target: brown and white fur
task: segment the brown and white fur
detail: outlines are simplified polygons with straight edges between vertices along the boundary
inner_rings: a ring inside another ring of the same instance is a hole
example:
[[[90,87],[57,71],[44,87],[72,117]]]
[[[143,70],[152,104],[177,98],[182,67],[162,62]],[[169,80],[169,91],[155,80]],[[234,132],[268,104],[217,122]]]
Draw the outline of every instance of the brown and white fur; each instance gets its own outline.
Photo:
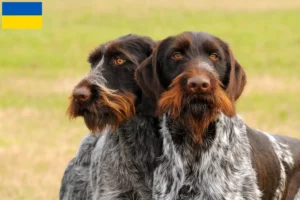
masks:
[[[136,70],[136,79],[145,94],[157,100],[157,112],[161,117],[161,132],[163,139],[163,154],[160,159],[161,163],[154,173],[153,199],[169,200],[190,199],[228,200],[237,199],[261,199],[268,200],[293,199],[299,189],[300,177],[300,159],[299,140],[281,136],[272,135],[250,129],[236,113],[235,102],[241,94],[246,82],[246,76],[241,65],[237,62],[227,44],[217,37],[201,32],[185,32],[176,36],[170,37],[160,42],[150,57]]]

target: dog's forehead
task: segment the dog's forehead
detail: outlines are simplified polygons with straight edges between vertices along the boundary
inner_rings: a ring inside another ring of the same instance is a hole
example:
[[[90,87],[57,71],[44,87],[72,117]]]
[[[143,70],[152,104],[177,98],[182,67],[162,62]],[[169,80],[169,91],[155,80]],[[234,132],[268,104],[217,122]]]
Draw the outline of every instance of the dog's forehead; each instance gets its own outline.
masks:
[[[107,51],[117,51],[121,49],[124,50],[130,51],[134,45],[135,46],[142,45],[144,40],[143,39],[143,38],[136,35],[128,34],[130,35],[123,36],[116,39],[108,42],[103,45],[106,52]]]
[[[173,42],[170,44],[171,48],[177,49],[178,48],[187,49],[191,47],[192,48],[205,48],[216,49],[220,47],[219,40],[214,36],[204,32],[184,32],[174,37]]]
[[[216,49],[220,47],[219,42],[219,40],[214,36],[204,32],[193,32],[192,35],[193,44],[198,47],[205,48],[214,49],[214,48]]]
[[[107,43],[103,46],[104,54],[115,53],[121,53],[126,55],[127,57],[129,54],[140,53],[135,51],[137,48],[137,46],[140,42],[140,40],[136,39],[118,39],[111,41]]]
[[[175,48],[187,48],[191,46],[193,42],[192,39],[191,35],[187,32],[185,32],[181,34],[177,36],[176,36],[171,44],[172,47]]]
[[[191,32],[191,36],[192,35],[194,40],[203,40],[201,41],[206,40],[213,40],[215,37],[213,35],[203,32]]]
[[[121,46],[121,42],[117,39],[115,40],[113,40],[106,43],[101,46],[102,52],[105,54],[118,51],[119,50]]]

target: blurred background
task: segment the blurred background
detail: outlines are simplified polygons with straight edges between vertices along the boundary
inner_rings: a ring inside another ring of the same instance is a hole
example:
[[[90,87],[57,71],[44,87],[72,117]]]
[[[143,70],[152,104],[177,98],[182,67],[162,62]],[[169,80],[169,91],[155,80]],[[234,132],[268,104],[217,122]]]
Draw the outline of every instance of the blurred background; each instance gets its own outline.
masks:
[[[248,83],[244,92],[238,103],[238,112],[251,127],[266,131],[300,138],[300,0],[255,0],[251,1],[231,0],[158,0],[147,1],[134,0],[49,0],[43,2],[43,28],[39,30],[0,30],[0,191],[1,199],[10,200],[57,199],[62,175],[67,164],[76,153],[81,140],[88,132],[82,119],[69,120],[65,113],[68,103],[68,98],[74,86],[89,69],[87,59],[88,53],[101,43],[129,33],[148,35],[157,40],[186,30],[203,31],[216,35],[229,43],[237,59],[245,69],[248,77]]]

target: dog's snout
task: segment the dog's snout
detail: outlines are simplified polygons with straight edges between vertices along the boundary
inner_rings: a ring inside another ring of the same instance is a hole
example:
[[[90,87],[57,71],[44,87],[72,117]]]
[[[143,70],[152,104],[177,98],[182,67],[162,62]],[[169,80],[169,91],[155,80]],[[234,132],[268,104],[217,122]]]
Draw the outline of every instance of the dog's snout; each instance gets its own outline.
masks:
[[[196,91],[203,92],[207,92],[209,91],[211,87],[210,80],[207,78],[203,76],[198,76],[190,78],[189,78],[187,82],[187,85],[188,89],[192,91],[193,92],[198,92]]]
[[[91,95],[91,90],[86,86],[77,86],[73,91],[73,95],[74,99],[75,99],[80,102],[86,102],[90,99]]]

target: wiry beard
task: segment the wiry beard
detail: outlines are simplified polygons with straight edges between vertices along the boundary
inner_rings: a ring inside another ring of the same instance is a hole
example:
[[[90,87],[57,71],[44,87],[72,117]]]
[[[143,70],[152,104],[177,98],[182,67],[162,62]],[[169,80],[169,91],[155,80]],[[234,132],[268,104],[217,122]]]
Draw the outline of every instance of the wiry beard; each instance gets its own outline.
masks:
[[[221,87],[220,83],[215,84],[209,94],[194,94],[187,92],[183,90],[180,84],[180,80],[183,76],[177,76],[173,81],[168,91],[164,92],[159,100],[157,113],[160,115],[167,113],[173,119],[178,121],[189,128],[199,142],[202,143],[204,133],[209,124],[213,122],[219,112],[222,112],[226,115],[230,117],[234,116],[235,112],[234,106],[227,96],[225,92]]]
[[[112,129],[116,129],[125,120],[127,120],[132,117],[135,113],[135,107],[134,103],[135,101],[135,97],[132,93],[118,92],[97,86],[97,90],[96,94],[102,94],[98,97],[90,99],[90,102],[84,103],[77,102],[73,97],[70,97],[70,104],[67,110],[67,112],[71,118],[75,118],[79,116],[83,116],[86,126],[93,132],[101,132],[108,124]]]

